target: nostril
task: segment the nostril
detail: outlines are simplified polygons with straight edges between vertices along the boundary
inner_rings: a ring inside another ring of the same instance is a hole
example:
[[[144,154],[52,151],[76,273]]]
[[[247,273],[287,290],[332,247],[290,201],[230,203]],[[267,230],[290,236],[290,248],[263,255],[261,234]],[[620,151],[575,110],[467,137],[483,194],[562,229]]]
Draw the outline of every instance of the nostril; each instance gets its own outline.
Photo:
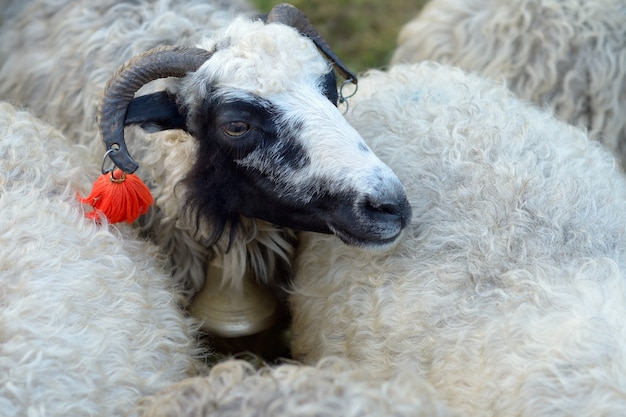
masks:
[[[367,200],[365,203],[365,209],[371,211],[378,212],[383,214],[398,215],[401,211],[397,204],[389,202],[378,202]]]
[[[410,220],[411,214],[411,209],[409,204],[404,195],[399,196],[395,196],[392,198],[376,198],[369,196],[364,199],[362,206],[363,210],[370,218],[386,222],[399,222],[401,227],[405,227]]]
[[[333,217],[333,223],[329,223],[332,232],[339,236],[344,242],[355,245],[373,247],[382,247],[397,241],[411,221],[411,207],[404,193],[390,190],[383,190],[388,191],[372,195],[361,194],[349,209],[345,206],[337,211],[341,214]]]

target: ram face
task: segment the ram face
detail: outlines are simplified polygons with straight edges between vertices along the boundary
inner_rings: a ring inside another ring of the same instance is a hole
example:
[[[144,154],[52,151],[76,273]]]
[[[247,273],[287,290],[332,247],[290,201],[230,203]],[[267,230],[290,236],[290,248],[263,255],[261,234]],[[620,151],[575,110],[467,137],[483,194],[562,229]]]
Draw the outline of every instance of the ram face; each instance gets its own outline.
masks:
[[[361,137],[345,120],[337,107],[336,81],[333,69],[356,82],[356,77],[346,69],[297,9],[283,4],[271,11],[266,22],[240,19],[196,48],[176,47],[160,48],[139,56],[120,69],[108,86],[102,106],[100,120],[104,141],[115,164],[125,172],[132,172],[139,166],[129,154],[123,136],[124,126],[137,124],[149,130],[183,129],[194,138],[194,155],[181,170],[177,185],[185,218],[208,242],[218,240],[226,230],[232,231],[242,217],[261,219],[288,228],[335,234],[348,244],[363,246],[383,246],[394,242],[410,220],[411,212],[402,184],[393,172],[373,154]],[[134,98],[135,91],[153,79],[178,76],[170,89]]]

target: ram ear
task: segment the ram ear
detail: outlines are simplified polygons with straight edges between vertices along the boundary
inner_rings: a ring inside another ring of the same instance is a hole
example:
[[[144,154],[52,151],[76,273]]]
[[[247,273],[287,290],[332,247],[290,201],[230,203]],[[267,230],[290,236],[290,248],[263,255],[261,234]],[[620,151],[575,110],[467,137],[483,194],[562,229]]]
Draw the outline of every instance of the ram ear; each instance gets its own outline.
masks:
[[[167,92],[163,91],[138,97],[133,99],[128,106],[124,124],[125,126],[134,125],[138,125],[143,129],[149,133],[172,129],[182,129],[187,131],[185,112],[181,110],[176,101],[176,96]]]

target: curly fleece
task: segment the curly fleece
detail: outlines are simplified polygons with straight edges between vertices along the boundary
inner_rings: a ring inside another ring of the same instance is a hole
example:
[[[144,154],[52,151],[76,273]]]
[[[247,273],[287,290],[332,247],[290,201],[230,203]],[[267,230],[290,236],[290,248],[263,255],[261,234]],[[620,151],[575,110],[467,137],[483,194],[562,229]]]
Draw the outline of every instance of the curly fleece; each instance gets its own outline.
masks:
[[[83,193],[90,187],[89,169],[84,168],[86,149],[70,143],[55,130],[26,112],[3,102],[0,106],[0,262],[0,407],[3,416],[123,416],[141,398],[195,373],[199,367],[199,351],[193,336],[196,325],[180,311],[181,293],[172,285],[156,247],[140,239],[129,226],[98,225],[84,217],[84,211],[75,198],[76,191]]]
[[[208,376],[191,378],[144,399],[139,408],[141,417],[262,417],[267,416],[282,417],[332,417],[336,416],[357,417],[451,417],[455,415],[437,396],[433,389],[422,379],[408,372],[401,372],[381,384],[373,378],[367,371],[339,358],[326,358],[314,366],[304,366],[292,363],[254,369],[250,363],[238,360],[228,360],[215,366]]]
[[[452,407],[473,416],[583,416],[620,415],[626,408],[626,230],[626,181],[612,154],[580,130],[514,97],[505,87],[450,67],[425,62],[411,66],[398,65],[385,72],[373,71],[363,76],[346,116],[373,149],[403,180],[414,215],[406,234],[395,248],[377,253],[347,247],[331,236],[302,233],[291,305],[293,310],[293,356],[309,364],[329,355],[348,357],[383,380],[400,369],[409,369],[428,380]]]
[[[620,157],[623,166],[626,162],[626,2],[622,0],[507,0],[503,1],[483,0],[431,0],[416,17],[402,28],[398,38],[398,46],[391,63],[415,63],[426,59],[458,66],[468,71],[475,71],[490,77],[506,81],[509,88],[519,96],[553,110],[558,117],[585,129]]]

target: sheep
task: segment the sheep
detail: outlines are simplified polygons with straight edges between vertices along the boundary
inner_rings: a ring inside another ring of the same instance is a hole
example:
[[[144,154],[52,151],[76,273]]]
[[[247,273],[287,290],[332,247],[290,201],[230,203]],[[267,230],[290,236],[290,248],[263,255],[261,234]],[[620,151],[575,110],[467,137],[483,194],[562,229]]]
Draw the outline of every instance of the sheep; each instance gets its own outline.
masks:
[[[75,192],[88,190],[91,180],[87,148],[71,143],[55,129],[30,114],[7,103],[0,103],[0,270],[0,406],[3,416],[121,416],[137,405],[141,397],[152,394],[176,382],[203,372],[205,351],[199,347],[195,337],[199,324],[181,312],[182,291],[172,281],[157,247],[138,236],[138,231],[127,225],[98,224],[84,217],[84,210],[75,197]]]
[[[103,152],[94,123],[100,97],[109,77],[115,72],[107,90],[100,119],[108,154],[117,166],[127,172],[139,171],[155,195],[156,207],[141,220],[140,229],[166,253],[174,281],[183,283],[188,303],[209,279],[242,293],[246,276],[272,287],[281,285],[288,274],[296,237],[293,230],[311,230],[336,234],[349,244],[378,246],[392,243],[411,217],[403,186],[390,169],[380,162],[336,108],[338,98],[334,68],[347,79],[357,79],[332,52],[301,12],[287,5],[276,6],[265,19],[233,15],[238,6],[226,11],[203,0],[172,2],[166,0],[86,3],[77,8],[74,1],[31,0],[28,5],[17,7],[0,30],[3,40],[0,51],[0,95],[30,109],[62,130],[71,141],[89,146],[93,163],[99,167]],[[170,63],[144,77],[143,71],[159,59]],[[128,125],[125,142],[121,126]],[[128,58],[131,63],[116,70]]]
[[[110,154],[117,166],[130,173],[138,167],[131,154],[142,164],[139,171],[154,193],[157,207],[141,226],[168,255],[176,281],[182,281],[192,295],[204,284],[208,258],[218,257],[226,283],[238,287],[249,267],[260,282],[271,282],[277,264],[289,262],[293,246],[293,234],[283,228],[310,230],[339,234],[347,243],[359,245],[386,245],[393,241],[410,216],[401,185],[391,170],[379,161],[336,109],[337,93],[333,66],[347,78],[356,79],[325,44],[303,14],[287,4],[275,7],[265,21],[247,16],[224,18],[233,15],[201,0],[129,2],[108,1],[76,7],[73,1],[34,0],[10,17],[2,29],[0,95],[27,107],[60,128],[72,141],[90,145],[96,162],[104,155],[93,123],[104,83],[127,58],[134,57],[149,66],[153,57],[172,58],[171,64],[188,59],[188,67],[160,69],[143,79],[134,77],[143,70],[124,67],[112,85],[131,87],[107,90],[129,100],[111,101],[112,114],[103,108],[102,121],[119,127],[126,119],[129,150]],[[124,143],[121,131],[111,132],[109,147]],[[246,183],[246,194],[237,194],[239,183]],[[142,96],[128,103],[140,87]],[[162,51],[158,46],[177,45]],[[172,76],[163,82],[149,82]]]
[[[327,356],[346,357],[384,381],[399,369],[409,370],[427,379],[452,409],[471,416],[595,416],[622,415],[626,407],[626,276],[626,181],[612,153],[581,130],[516,97],[503,85],[453,67],[427,62],[392,66],[388,72],[372,71],[362,76],[345,118],[361,133],[371,148],[396,172],[405,185],[414,216],[397,245],[380,252],[348,247],[332,236],[301,232],[290,304],[292,310],[293,358],[309,365]]]
[[[423,380],[408,372],[400,372],[388,381],[379,384],[371,379],[368,372],[338,358],[326,358],[314,366],[305,366],[295,363],[289,363],[255,369],[249,362],[238,360],[227,360],[213,367],[209,375],[187,379],[143,400],[138,408],[138,415],[145,417],[193,417],[302,416],[382,416],[441,417],[454,415],[436,395],[433,389]]]
[[[601,141],[619,157],[623,166],[626,161],[626,4],[623,0],[601,0],[592,2],[583,0],[535,0],[494,2],[489,0],[431,0],[416,17],[401,29],[391,63],[412,63],[427,59],[458,66],[468,71],[476,71],[489,77],[504,80],[517,95],[552,110],[560,118],[585,129],[595,138]]]

